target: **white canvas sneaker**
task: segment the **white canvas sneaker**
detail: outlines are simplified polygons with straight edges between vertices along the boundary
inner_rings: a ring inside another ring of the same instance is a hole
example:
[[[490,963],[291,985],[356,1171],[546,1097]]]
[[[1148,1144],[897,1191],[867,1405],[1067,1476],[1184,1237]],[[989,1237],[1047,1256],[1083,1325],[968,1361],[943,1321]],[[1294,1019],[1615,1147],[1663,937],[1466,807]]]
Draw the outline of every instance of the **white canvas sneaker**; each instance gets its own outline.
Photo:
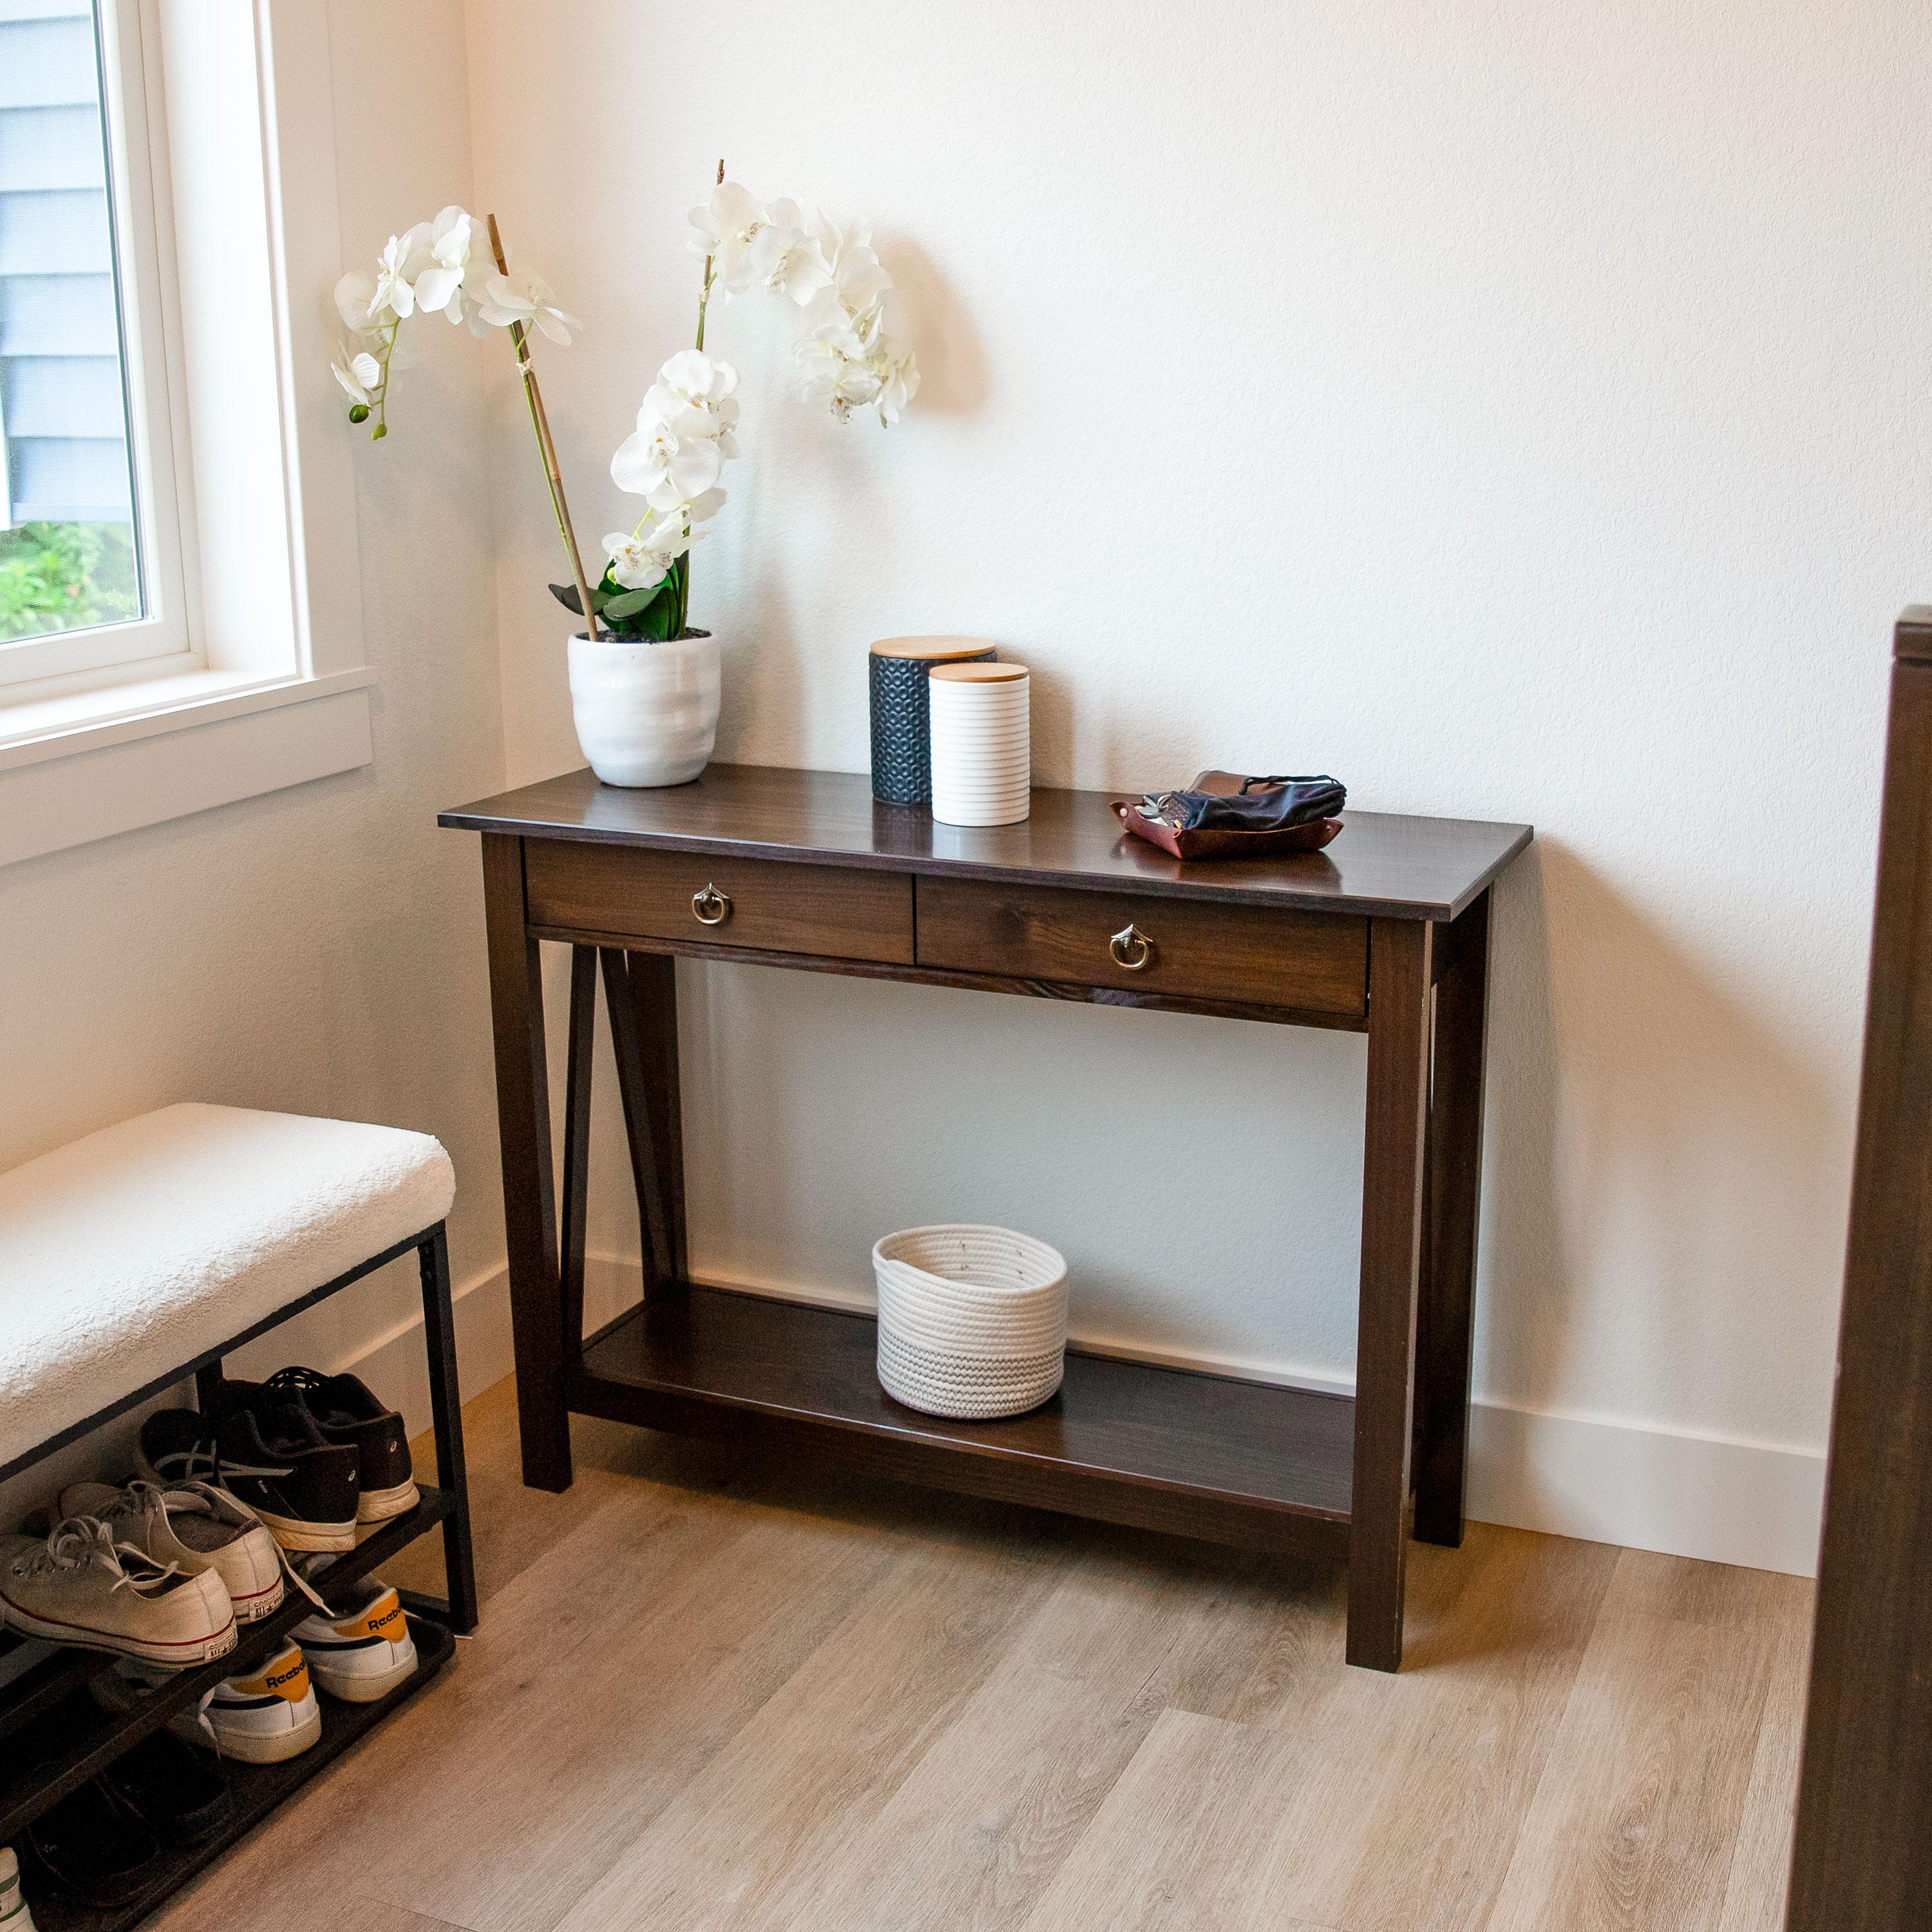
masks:
[[[249,1507],[206,1482],[194,1481],[164,1490],[138,1480],[122,1488],[95,1483],[74,1484],[62,1492],[58,1504],[62,1516],[92,1516],[107,1523],[117,1538],[132,1544],[164,1568],[171,1564],[190,1575],[213,1568],[222,1576],[238,1622],[248,1623],[272,1613],[284,1601],[285,1590],[280,1550],[272,1533]]]
[[[0,1932],[35,1932],[33,1917],[20,1889],[16,1856],[10,1848],[0,1848]]]
[[[0,1623],[44,1640],[124,1654],[178,1670],[214,1660],[234,1648],[238,1634],[232,1607],[220,1574],[212,1568],[196,1575],[155,1563],[134,1545],[116,1541],[110,1528],[98,1519],[82,1516],[63,1521],[46,1539],[17,1534],[0,1538]]]
[[[418,1656],[397,1591],[374,1579],[364,1580],[329,1589],[326,1574],[316,1580],[329,1600],[327,1610],[299,1623],[292,1634],[315,1682],[331,1696],[352,1702],[375,1702],[406,1680],[417,1668]]]

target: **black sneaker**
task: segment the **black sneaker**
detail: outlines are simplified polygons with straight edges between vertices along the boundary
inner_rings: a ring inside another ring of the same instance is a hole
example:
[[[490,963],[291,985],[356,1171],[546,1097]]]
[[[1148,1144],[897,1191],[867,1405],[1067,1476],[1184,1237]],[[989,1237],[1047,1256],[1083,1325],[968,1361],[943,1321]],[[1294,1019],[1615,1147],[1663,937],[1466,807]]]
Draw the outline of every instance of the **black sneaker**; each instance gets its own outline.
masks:
[[[359,1487],[358,1456],[355,1449],[328,1444],[305,1409],[291,1405],[232,1408],[218,1421],[194,1410],[170,1409],[156,1412],[143,1422],[138,1441],[140,1474],[164,1488],[189,1479],[212,1480],[254,1511],[284,1550],[338,1552],[353,1548]]]
[[[152,1831],[120,1805],[97,1778],[80,1787],[27,1826],[27,1843],[33,1858],[51,1885],[90,1905],[108,1909],[135,1900],[155,1877],[160,1846]]]
[[[292,1366],[283,1369],[263,1384],[226,1381],[215,1398],[219,1413],[295,1402],[305,1408],[327,1442],[355,1448],[359,1460],[358,1520],[368,1524],[405,1514],[419,1502],[404,1420],[353,1375],[324,1376],[312,1369]]]
[[[234,1799],[228,1784],[215,1763],[166,1729],[150,1733],[100,1772],[100,1781],[122,1808],[140,1820],[164,1845],[194,1846],[217,1838],[234,1817]]]

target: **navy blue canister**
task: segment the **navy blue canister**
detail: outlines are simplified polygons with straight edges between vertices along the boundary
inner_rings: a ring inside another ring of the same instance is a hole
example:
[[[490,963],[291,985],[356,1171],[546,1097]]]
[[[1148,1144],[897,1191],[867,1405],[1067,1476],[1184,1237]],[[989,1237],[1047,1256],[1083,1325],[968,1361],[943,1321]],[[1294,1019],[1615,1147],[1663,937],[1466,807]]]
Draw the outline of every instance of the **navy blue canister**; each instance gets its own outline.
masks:
[[[898,637],[874,644],[869,658],[872,781],[874,798],[892,804],[929,804],[932,798],[929,735],[928,674],[934,664],[992,661],[997,658],[997,646],[982,638],[955,636]]]

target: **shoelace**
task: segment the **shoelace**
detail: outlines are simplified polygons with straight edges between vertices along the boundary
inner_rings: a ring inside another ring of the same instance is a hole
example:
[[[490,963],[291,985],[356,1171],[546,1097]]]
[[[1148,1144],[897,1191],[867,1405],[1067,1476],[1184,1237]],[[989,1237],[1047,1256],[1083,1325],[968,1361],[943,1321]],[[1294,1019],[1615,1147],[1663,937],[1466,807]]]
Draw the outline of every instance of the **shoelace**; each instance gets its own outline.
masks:
[[[141,1594],[156,1588],[182,1571],[176,1562],[163,1566],[134,1545],[116,1540],[108,1522],[97,1516],[75,1516],[57,1525],[42,1549],[28,1556],[21,1567],[25,1575],[45,1575],[53,1570],[76,1570],[97,1561],[114,1573],[113,1591],[127,1586]],[[130,1574],[122,1558],[130,1556],[154,1574],[145,1577]]]
[[[198,1504],[220,1521],[224,1506],[239,1514],[250,1526],[266,1528],[258,1514],[242,1499],[207,1481],[190,1479],[166,1492],[151,1483],[138,1480],[125,1486],[108,1514],[112,1516],[132,1514],[138,1505],[143,1516],[158,1511],[165,1520],[170,1498],[183,1498],[190,1508]],[[293,1564],[285,1548],[268,1532],[283,1573],[314,1605],[326,1612],[328,1607]]]
[[[295,1474],[292,1466],[274,1467],[245,1464],[227,1460],[220,1454],[218,1444],[212,1439],[205,1444],[197,1441],[187,1449],[164,1454],[154,1460],[157,1471],[166,1474],[172,1466],[181,1465],[181,1486],[190,1487],[212,1476],[216,1481],[230,1474],[271,1479],[286,1479]]]
[[[220,1520],[224,1505],[240,1514],[253,1526],[266,1528],[258,1514],[243,1501],[205,1481],[190,1480],[166,1492],[149,1482],[139,1479],[126,1484],[99,1519],[72,1519],[75,1522],[97,1520],[104,1524],[140,1516],[143,1521],[158,1513],[165,1522],[171,1498],[181,1499],[176,1506],[200,1507]],[[319,1609],[326,1612],[328,1606],[294,1566],[286,1552],[270,1532],[270,1540],[284,1574]],[[131,1545],[121,1544],[151,1563],[156,1561]],[[170,1572],[179,1568],[178,1562],[169,1565]]]

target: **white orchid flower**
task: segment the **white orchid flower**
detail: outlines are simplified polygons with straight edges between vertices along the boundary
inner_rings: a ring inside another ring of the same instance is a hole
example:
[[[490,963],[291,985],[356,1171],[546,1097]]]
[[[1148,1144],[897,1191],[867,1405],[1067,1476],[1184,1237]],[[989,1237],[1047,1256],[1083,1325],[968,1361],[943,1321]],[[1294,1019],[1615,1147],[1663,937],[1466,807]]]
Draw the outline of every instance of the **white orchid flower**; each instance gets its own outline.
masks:
[[[332,298],[338,313],[346,327],[357,338],[371,338],[380,333],[370,326],[370,310],[376,298],[376,279],[364,272],[352,271],[346,273],[337,281]]]
[[[803,399],[826,406],[841,421],[848,420],[851,410],[878,401],[884,384],[884,374],[872,350],[850,329],[830,325],[822,326],[797,346],[796,354],[806,379]]]
[[[540,329],[547,337],[563,346],[570,346],[572,331],[582,332],[583,322],[557,306],[550,286],[532,271],[524,267],[506,274],[495,272],[485,278],[476,311],[484,325],[504,326],[516,322]]]
[[[649,590],[662,583],[676,557],[685,554],[698,538],[696,534],[687,530],[682,520],[659,521],[641,536],[614,533],[604,538],[604,544],[617,582],[626,590]]]
[[[428,244],[428,262],[412,278],[416,305],[424,313],[447,313],[453,322],[463,319],[456,298],[467,270],[476,227],[472,218],[462,208],[452,205],[441,210],[430,227]]]
[[[820,242],[804,230],[805,219],[794,202],[782,202],[772,204],[770,220],[754,237],[743,265],[748,284],[788,298],[802,308],[834,281],[831,268]]]
[[[466,284],[458,293],[460,319],[473,337],[481,340],[488,338],[495,325],[485,314],[486,301],[476,290]]]
[[[879,372],[883,378],[877,404],[881,424],[888,426],[898,422],[902,411],[916,397],[921,379],[913,353],[908,352],[902,355],[886,353]]]
[[[611,460],[610,474],[619,488],[630,494],[646,496],[668,483],[679,501],[694,498],[716,483],[724,458],[716,440],[699,436],[678,436],[662,419],[644,418],[638,430],[621,445]]]
[[[870,245],[870,230],[860,226],[843,232],[814,210],[807,216],[807,231],[818,243],[832,274],[830,290],[843,309],[856,316],[872,308],[893,284]],[[815,304],[826,298],[823,292],[813,298]]]
[[[646,500],[653,514],[662,521],[675,520],[680,525],[700,524],[709,520],[724,506],[728,494],[720,488],[711,487],[688,501],[679,497],[674,486],[668,482],[651,492]]]
[[[430,224],[418,223],[400,236],[392,236],[382,253],[366,321],[380,326],[389,320],[406,320],[416,311],[416,301],[414,284],[418,276],[430,265],[430,245],[434,235]]]
[[[342,359],[332,364],[332,372],[354,404],[366,406],[371,403],[373,393],[381,388],[382,376],[382,367],[374,356],[365,352],[353,352],[345,348]]]
[[[722,403],[733,394],[739,378],[734,366],[694,349],[680,351],[662,364],[655,386],[686,402],[703,405]]]
[[[725,182],[716,188],[708,205],[690,211],[691,247],[694,253],[714,259],[714,272],[727,294],[741,291],[749,279],[743,272],[744,258],[753,239],[766,220],[765,209],[737,182]]]

